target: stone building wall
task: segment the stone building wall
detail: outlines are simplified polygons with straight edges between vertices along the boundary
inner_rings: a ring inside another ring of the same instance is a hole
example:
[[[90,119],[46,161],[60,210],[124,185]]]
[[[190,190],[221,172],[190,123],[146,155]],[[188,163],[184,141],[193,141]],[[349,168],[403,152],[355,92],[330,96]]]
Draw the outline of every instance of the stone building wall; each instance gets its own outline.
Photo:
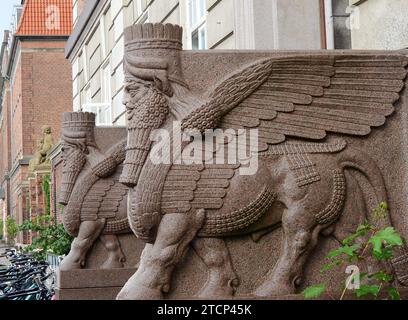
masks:
[[[73,111],[89,108],[100,108],[108,114],[109,121],[100,121],[104,124],[125,125],[124,109],[122,102],[123,76],[123,66],[122,61],[124,48],[123,35],[124,29],[132,24],[146,22],[162,22],[182,25],[184,30],[183,42],[186,49],[322,49],[321,28],[321,0],[315,0],[239,0],[107,0],[101,1],[89,0],[84,9],[81,4],[78,0],[74,4],[75,27],[65,52],[72,63],[73,99]],[[81,24],[80,13],[89,16],[89,20],[83,19],[86,23]],[[192,4],[196,4],[196,14],[192,15],[190,9]]]
[[[408,8],[408,2],[405,0],[366,0],[364,1],[350,0],[350,4],[356,5],[357,11],[358,26],[352,30],[352,45],[353,49],[394,50],[403,49],[408,47],[408,26],[406,19]]]

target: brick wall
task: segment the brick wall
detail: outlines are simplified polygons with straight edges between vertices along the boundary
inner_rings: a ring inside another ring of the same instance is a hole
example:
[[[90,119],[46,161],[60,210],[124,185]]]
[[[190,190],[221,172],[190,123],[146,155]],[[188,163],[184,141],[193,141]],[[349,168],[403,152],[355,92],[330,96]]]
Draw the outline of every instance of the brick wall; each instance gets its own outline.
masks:
[[[72,110],[72,84],[71,79],[72,75],[70,63],[64,57],[64,41],[24,41],[19,44],[20,51],[15,62],[15,72],[12,76],[11,83],[11,135],[10,139],[11,145],[11,168],[17,168],[11,177],[10,184],[10,212],[14,213],[19,224],[30,216],[29,199],[28,167],[26,163],[21,163],[22,159],[28,160],[34,153],[38,142],[43,136],[42,127],[46,125],[51,127],[55,144],[59,141],[61,126],[61,113]],[[30,240],[28,234],[21,234],[17,237],[19,242],[26,243]]]

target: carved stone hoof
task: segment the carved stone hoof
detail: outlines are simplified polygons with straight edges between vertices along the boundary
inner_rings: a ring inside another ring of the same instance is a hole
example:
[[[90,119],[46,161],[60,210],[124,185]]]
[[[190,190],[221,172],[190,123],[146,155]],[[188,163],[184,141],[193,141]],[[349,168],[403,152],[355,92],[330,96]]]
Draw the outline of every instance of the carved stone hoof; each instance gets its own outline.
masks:
[[[110,269],[120,269],[124,267],[124,263],[121,261],[124,259],[108,259],[101,267],[101,269],[107,270]]]
[[[238,278],[234,278],[236,279],[229,280],[227,284],[225,285],[218,281],[217,282],[213,281],[211,281],[207,282],[203,289],[201,289],[198,295],[197,294],[198,298],[203,299],[211,299],[230,298],[234,296],[237,288],[239,286],[240,282]]]
[[[116,299],[119,300],[159,300],[163,299],[163,295],[161,291],[158,289],[153,289],[145,286],[137,285],[129,285],[129,283],[121,290]]]
[[[292,295],[296,293],[295,291],[296,291],[294,287],[289,284],[276,284],[272,285],[262,285],[257,289],[255,290],[253,294],[255,297],[270,298],[275,297]]]
[[[82,269],[84,266],[84,262],[80,261],[73,261],[67,257],[60,263],[59,269],[62,271],[66,271]]]

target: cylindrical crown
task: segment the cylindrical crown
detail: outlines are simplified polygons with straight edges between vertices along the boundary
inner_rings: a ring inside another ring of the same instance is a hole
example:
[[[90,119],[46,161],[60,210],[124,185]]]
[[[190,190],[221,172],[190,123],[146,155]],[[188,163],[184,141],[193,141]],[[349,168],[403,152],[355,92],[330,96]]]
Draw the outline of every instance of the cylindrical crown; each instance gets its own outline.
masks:
[[[181,63],[181,56],[183,32],[182,27],[177,25],[156,23],[148,23],[144,24],[139,24],[129,27],[125,30],[125,66],[126,76],[130,75],[145,79],[149,79],[153,75],[158,76],[161,72],[165,71],[169,80],[186,86],[182,72]]]
[[[94,144],[94,132],[96,116],[94,113],[84,112],[70,112],[68,113],[63,113],[62,118],[62,137],[64,140],[75,139],[86,139],[88,144]]]
[[[62,127],[65,128],[74,128],[72,127],[79,128],[77,127],[84,128],[94,128],[95,126],[96,115],[94,113],[84,112],[67,112],[62,114]]]
[[[183,31],[182,27],[177,25],[156,23],[155,24],[149,23],[139,24],[129,27],[125,31],[125,35],[126,51],[131,51],[149,49],[161,49],[182,50],[182,39]]]

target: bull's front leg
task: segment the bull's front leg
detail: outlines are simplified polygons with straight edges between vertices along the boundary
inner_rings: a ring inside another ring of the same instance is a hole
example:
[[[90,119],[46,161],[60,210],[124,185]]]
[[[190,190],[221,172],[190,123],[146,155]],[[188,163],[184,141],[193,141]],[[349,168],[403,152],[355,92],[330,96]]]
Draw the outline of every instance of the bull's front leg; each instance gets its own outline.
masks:
[[[170,292],[171,277],[176,266],[180,261],[187,249],[191,241],[196,237],[197,233],[201,228],[205,219],[205,210],[200,210],[193,214],[170,214],[164,215],[159,227],[155,243],[146,245],[141,257],[139,269],[129,280],[119,294],[117,300],[145,300],[162,299],[164,293]]]

